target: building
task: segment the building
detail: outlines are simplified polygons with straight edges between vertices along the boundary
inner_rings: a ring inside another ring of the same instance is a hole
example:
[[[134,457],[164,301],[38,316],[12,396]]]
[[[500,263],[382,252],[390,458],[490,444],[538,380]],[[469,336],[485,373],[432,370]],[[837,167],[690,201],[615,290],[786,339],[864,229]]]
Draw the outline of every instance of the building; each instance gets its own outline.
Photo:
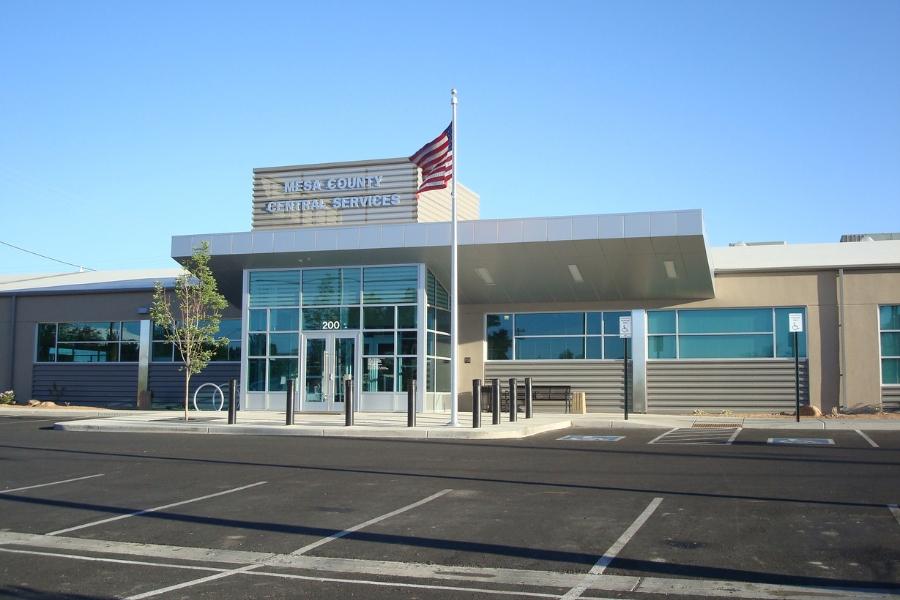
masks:
[[[801,314],[803,331],[798,336],[802,401],[826,410],[863,405],[900,409],[900,242],[891,235],[845,236],[846,242],[815,244],[746,244],[709,248],[701,210],[488,220],[479,219],[479,196],[459,186],[459,382],[461,410],[471,409],[471,380],[532,376],[536,384],[563,384],[586,393],[589,411],[620,411],[626,394],[619,317],[630,315],[634,329],[629,348],[629,403],[636,412],[744,411],[759,412],[794,410],[794,338],[788,327],[790,314]],[[415,195],[420,172],[407,158],[255,169],[251,231],[173,236],[171,257],[183,261],[201,241],[210,243],[211,266],[230,304],[221,333],[233,342],[192,385],[239,378],[242,409],[284,409],[287,380],[297,379],[297,411],[343,411],[342,375],[352,375],[360,410],[405,411],[407,382],[417,380],[419,410],[450,409],[449,271],[450,211],[447,189]],[[170,346],[163,342],[147,316],[154,281],[170,284],[177,270],[0,278],[0,389],[14,388],[18,398],[133,406],[141,394],[158,407],[179,405],[181,377]]]

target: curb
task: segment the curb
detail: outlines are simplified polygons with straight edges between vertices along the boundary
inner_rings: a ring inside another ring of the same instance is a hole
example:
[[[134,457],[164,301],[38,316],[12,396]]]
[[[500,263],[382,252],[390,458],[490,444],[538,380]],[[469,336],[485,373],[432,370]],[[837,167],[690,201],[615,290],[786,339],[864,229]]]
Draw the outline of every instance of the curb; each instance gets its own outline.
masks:
[[[111,422],[107,419],[88,421],[66,421],[53,424],[55,430],[78,432],[198,434],[225,435],[251,435],[274,436],[357,438],[418,439],[520,439],[547,432],[572,427],[572,420],[564,420],[536,425],[527,425],[521,428],[492,431],[488,429],[454,428],[392,428],[365,426],[353,426],[349,427],[333,426],[326,427],[316,426],[239,425],[161,424]]]

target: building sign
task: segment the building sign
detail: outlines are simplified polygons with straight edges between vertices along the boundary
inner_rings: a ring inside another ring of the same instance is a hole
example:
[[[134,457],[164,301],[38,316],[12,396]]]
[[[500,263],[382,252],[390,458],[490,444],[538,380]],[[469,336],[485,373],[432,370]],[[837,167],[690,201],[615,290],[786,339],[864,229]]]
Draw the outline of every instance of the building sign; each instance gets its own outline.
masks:
[[[376,194],[359,196],[342,196],[327,198],[317,198],[298,200],[268,201],[264,208],[268,213],[312,211],[326,209],[370,208],[396,206],[400,204],[400,196],[396,194]],[[283,181],[283,193],[288,195],[315,192],[333,192],[375,189],[381,187],[383,176],[353,175],[344,177],[318,178],[294,178]]]

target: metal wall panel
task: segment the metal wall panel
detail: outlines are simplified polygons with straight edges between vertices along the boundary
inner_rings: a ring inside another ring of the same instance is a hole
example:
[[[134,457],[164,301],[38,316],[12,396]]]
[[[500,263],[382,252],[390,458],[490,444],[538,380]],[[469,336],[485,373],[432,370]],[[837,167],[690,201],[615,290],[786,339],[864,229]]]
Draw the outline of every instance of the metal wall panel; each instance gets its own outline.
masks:
[[[886,386],[882,386],[882,401],[884,410],[889,411],[895,411],[900,410],[900,386],[894,386],[890,387]]]
[[[152,393],[152,409],[183,408],[184,373],[179,371],[180,363],[151,363],[149,370],[149,388]],[[239,379],[241,365],[237,362],[212,362],[200,373],[191,377],[189,396],[192,400],[194,392],[200,385],[209,382],[219,385],[222,389],[227,401],[228,391],[227,387],[231,378]]]
[[[648,361],[648,413],[689,413],[695,411],[774,412],[788,411],[793,412],[795,404],[795,377],[793,360],[772,360],[671,361],[655,360]],[[801,403],[808,403],[808,386],[807,361],[800,361]]]
[[[32,397],[38,400],[85,405],[120,407],[135,407],[138,377],[138,367],[137,363],[51,364],[34,363],[32,371]]]
[[[509,377],[515,377],[523,381],[525,377],[533,377],[533,385],[570,385],[573,392],[585,392],[589,412],[605,412],[623,410],[623,366],[621,361],[586,362],[576,361],[532,361],[492,362],[485,362],[485,379],[497,378],[501,379],[501,386],[506,388]],[[535,412],[564,412],[563,403],[547,402],[534,404]],[[471,389],[471,382],[466,386],[460,385],[461,389]]]
[[[424,192],[419,195],[417,221],[422,222],[448,222],[452,220],[450,186],[446,188]],[[478,195],[461,184],[457,184],[457,204],[458,220],[479,220],[480,202]]]

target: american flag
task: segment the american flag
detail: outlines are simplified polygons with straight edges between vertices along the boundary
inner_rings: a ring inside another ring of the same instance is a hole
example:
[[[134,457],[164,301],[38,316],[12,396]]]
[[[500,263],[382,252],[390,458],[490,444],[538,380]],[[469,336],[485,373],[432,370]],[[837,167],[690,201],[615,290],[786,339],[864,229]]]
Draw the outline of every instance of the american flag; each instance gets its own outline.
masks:
[[[453,161],[452,123],[436,138],[425,145],[409,159],[422,169],[422,182],[416,194],[426,191],[446,188],[448,183],[452,179]]]

